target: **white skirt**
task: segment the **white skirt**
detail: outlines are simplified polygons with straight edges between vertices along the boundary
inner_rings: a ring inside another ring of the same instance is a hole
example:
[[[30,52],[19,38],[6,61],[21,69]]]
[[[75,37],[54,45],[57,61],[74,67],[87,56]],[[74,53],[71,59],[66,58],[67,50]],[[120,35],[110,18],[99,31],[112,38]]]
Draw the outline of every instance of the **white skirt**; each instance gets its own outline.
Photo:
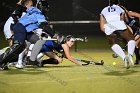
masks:
[[[119,30],[125,30],[127,27],[125,23],[123,22],[125,21],[117,21],[113,22],[109,22],[104,25],[105,33],[107,35],[109,35],[113,33],[114,31]]]

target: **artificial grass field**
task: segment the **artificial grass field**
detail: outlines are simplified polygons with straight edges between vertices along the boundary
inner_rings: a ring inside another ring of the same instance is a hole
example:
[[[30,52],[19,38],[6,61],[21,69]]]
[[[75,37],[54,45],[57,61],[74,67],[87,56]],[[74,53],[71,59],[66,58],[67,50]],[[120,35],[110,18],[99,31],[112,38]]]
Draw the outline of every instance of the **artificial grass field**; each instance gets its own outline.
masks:
[[[77,66],[69,61],[68,60],[64,60],[62,64],[56,65],[45,65],[45,67],[41,68],[34,68],[16,69],[13,67],[10,68],[10,70],[4,71],[0,71],[0,93],[139,93],[140,83],[140,65],[138,65],[129,69],[124,68],[124,64],[122,60],[119,58],[115,59],[111,56],[113,52],[108,50],[107,51],[103,50],[97,51],[99,50],[89,50],[91,51],[86,51],[72,52],[73,56],[85,59],[92,60],[101,61],[99,60],[103,59],[105,63],[104,66],[95,65],[81,66]],[[118,63],[114,66],[112,65],[113,61],[114,62]]]
[[[84,59],[97,61],[104,60],[105,63],[104,66],[95,65],[81,66],[77,66],[71,62],[65,59],[64,59],[63,63],[62,63],[58,65],[45,65],[45,67],[41,68],[33,68],[17,69],[13,67],[10,67],[10,69],[6,71],[0,71],[0,93],[139,93],[140,83],[140,65],[138,65],[129,69],[124,68],[124,64],[121,58],[112,58],[112,52],[107,43],[105,37],[89,37],[89,41],[85,43],[83,42],[78,42],[77,44],[78,52],[72,52],[72,56]],[[1,46],[0,47],[2,48],[6,46],[7,46],[7,42],[4,41],[4,37],[0,37]],[[114,62],[118,63],[114,66],[112,65],[113,61]],[[135,55],[134,58],[135,60]]]

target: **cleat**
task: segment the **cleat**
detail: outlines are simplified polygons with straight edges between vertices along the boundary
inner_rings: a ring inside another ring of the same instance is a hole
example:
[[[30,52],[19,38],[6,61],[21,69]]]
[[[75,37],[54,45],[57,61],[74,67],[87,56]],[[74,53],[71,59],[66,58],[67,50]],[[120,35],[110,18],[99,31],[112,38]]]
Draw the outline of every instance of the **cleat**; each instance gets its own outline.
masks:
[[[101,65],[104,65],[104,61],[102,59],[101,61]]]
[[[4,70],[8,70],[9,69],[8,66],[3,66],[5,67],[0,67],[0,71]]]
[[[13,63],[8,63],[8,67],[15,67],[15,66],[17,62],[11,62]]]
[[[124,60],[126,69],[129,69],[130,68],[129,63],[129,57],[127,55]]]
[[[39,68],[40,67],[44,67],[44,65],[43,60],[39,60],[37,61],[38,63]]]
[[[15,67],[19,69],[21,69],[25,68],[25,65],[17,63]]]
[[[114,58],[117,58],[119,56],[116,54],[112,54],[113,59]]]

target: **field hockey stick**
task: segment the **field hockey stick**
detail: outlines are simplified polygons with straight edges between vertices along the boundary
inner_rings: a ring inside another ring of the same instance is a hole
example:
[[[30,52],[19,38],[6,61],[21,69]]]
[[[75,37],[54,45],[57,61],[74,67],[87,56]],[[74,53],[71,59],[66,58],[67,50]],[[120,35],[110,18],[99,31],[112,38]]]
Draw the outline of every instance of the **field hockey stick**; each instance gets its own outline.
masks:
[[[75,41],[79,41],[86,42],[88,41],[88,38],[86,37],[82,38],[75,38]]]
[[[91,64],[96,65],[103,65],[104,63],[104,61],[102,59],[100,62],[96,62],[87,60],[84,60],[79,58],[75,58],[75,60],[79,61],[77,62],[83,62],[87,64],[81,64],[83,65],[87,65]]]

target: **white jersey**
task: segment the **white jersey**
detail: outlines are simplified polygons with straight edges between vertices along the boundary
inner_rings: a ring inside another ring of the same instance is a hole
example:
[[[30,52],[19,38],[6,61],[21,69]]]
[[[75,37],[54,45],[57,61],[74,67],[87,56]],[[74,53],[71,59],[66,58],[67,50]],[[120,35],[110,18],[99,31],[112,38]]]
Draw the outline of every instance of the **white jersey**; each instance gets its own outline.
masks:
[[[4,34],[6,38],[7,39],[11,38],[12,34],[10,28],[11,24],[14,24],[13,18],[11,17],[9,17],[4,26]]]
[[[114,6],[108,6],[103,9],[101,13],[101,15],[103,15],[106,21],[106,24],[104,26],[105,32],[108,36],[109,35],[115,31],[118,30],[125,30],[127,28],[125,23],[122,19],[121,21],[121,14],[125,12],[124,11],[121,7],[117,5],[112,5]]]
[[[10,16],[6,22],[4,26],[4,34],[6,39],[7,39],[11,38],[12,34],[10,27],[11,27],[11,24],[14,24],[14,19]],[[22,14],[22,16],[26,14],[24,11]]]

